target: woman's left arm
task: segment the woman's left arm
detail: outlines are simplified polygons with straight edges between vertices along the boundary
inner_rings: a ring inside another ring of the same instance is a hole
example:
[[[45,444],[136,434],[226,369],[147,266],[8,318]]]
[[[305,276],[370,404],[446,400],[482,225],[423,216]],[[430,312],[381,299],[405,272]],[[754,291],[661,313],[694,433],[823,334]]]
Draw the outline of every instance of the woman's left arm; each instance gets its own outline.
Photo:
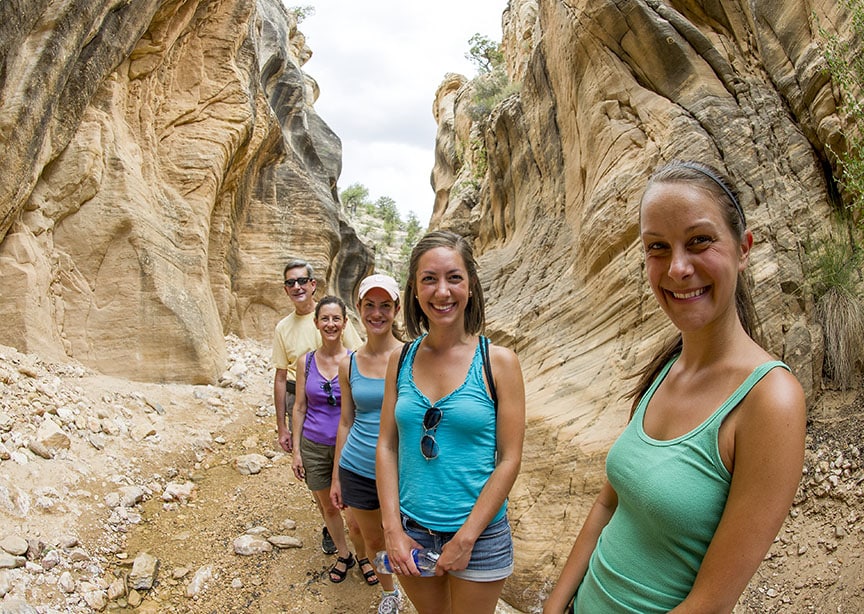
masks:
[[[672,611],[676,614],[695,613],[731,612],[777,535],[789,511],[802,475],[806,429],[806,413],[804,393],[797,379],[785,369],[773,369],[748,395],[736,411],[737,415],[734,427],[734,453],[732,479],[724,511],[688,597]]]
[[[458,570],[466,569],[476,539],[490,523],[508,496],[520,470],[525,429],[525,393],[522,371],[516,354],[508,348],[490,345],[490,360],[498,401],[496,433],[497,437],[497,465],[487,481],[466,521],[443,550],[437,565],[443,572],[449,569]]]

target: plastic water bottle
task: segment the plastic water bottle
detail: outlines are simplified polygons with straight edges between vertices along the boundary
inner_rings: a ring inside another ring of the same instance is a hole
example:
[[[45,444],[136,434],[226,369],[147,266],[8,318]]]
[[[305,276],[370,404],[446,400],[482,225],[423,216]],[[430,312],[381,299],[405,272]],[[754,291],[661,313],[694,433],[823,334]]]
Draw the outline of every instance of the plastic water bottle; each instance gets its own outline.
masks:
[[[430,549],[412,549],[412,553],[415,564],[421,573],[421,576],[431,576],[435,575],[435,569],[440,553]],[[388,574],[393,574],[388,555],[386,551],[381,551],[376,554],[374,561],[374,565],[377,571]]]

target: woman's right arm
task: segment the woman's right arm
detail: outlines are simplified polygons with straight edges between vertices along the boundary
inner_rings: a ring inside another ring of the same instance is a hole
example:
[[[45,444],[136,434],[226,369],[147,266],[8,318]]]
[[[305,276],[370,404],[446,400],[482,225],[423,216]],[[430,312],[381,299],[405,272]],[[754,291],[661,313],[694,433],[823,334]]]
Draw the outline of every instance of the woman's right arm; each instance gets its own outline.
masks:
[[[394,570],[399,569],[403,572],[416,570],[410,550],[419,546],[402,530],[399,499],[398,448],[399,439],[395,418],[395,405],[397,397],[397,386],[398,366],[400,351],[394,351],[389,357],[385,381],[385,392],[381,412],[379,437],[376,450],[376,479],[382,517],[382,522],[389,559]]]
[[[305,480],[305,469],[303,466],[300,448],[300,440],[307,411],[307,401],[305,391],[305,369],[306,353],[298,357],[296,368],[296,389],[295,402],[293,408],[293,431],[292,435],[294,452],[292,466],[295,477],[299,480]]]
[[[601,532],[608,523],[617,506],[617,494],[607,480],[601,489],[578,535],[554,588],[545,602],[543,614],[562,614],[585,576],[590,558],[597,544]]]

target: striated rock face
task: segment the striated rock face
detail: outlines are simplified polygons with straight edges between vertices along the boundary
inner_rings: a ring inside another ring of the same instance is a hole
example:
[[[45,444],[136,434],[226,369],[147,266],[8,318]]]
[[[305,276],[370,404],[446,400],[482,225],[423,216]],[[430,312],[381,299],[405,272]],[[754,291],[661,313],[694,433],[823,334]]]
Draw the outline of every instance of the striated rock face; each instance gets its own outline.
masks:
[[[512,0],[503,16],[505,53],[510,77],[522,84],[520,93],[503,101],[483,126],[470,123],[470,83],[455,91],[453,77],[442,83],[435,106],[439,127],[433,223],[475,235],[489,308],[491,337],[518,351],[526,375],[529,422],[522,473],[511,500],[517,547],[516,576],[505,588],[509,601],[528,610],[535,606],[558,572],[602,480],[605,453],[628,419],[629,402],[621,398],[634,382],[625,378],[642,366],[671,329],[650,294],[643,272],[637,217],[640,193],[652,168],[677,157],[711,161],[728,171],[739,188],[756,240],[750,268],[766,346],[792,367],[812,399],[819,389],[822,359],[821,338],[805,283],[806,244],[827,234],[833,182],[827,144],[842,152],[841,125],[811,13],[827,28],[849,33],[848,14],[834,1],[711,2],[640,0],[578,0],[571,2]]]
[[[140,379],[200,383],[214,381],[225,365],[225,332],[265,339],[290,306],[280,286],[283,264],[300,255],[314,264],[322,286],[350,298],[353,280],[369,268],[373,258],[338,213],[336,186],[341,164],[341,142],[312,108],[318,87],[300,68],[312,53],[280,0],[181,1],[177,0],[74,0],[63,3],[38,1],[0,4],[0,51],[3,55],[0,165],[6,173],[0,189],[0,342],[55,357],[71,356],[100,371]]]

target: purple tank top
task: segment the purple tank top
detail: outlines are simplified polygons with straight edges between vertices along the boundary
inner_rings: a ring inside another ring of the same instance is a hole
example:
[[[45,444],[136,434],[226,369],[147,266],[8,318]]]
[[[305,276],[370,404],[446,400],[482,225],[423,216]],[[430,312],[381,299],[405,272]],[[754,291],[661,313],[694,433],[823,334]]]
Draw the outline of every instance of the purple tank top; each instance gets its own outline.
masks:
[[[307,404],[307,410],[302,433],[304,437],[313,442],[323,445],[335,446],[338,427],[341,411],[341,391],[338,380],[338,376],[328,381],[318,370],[313,351],[307,354],[305,391]]]

